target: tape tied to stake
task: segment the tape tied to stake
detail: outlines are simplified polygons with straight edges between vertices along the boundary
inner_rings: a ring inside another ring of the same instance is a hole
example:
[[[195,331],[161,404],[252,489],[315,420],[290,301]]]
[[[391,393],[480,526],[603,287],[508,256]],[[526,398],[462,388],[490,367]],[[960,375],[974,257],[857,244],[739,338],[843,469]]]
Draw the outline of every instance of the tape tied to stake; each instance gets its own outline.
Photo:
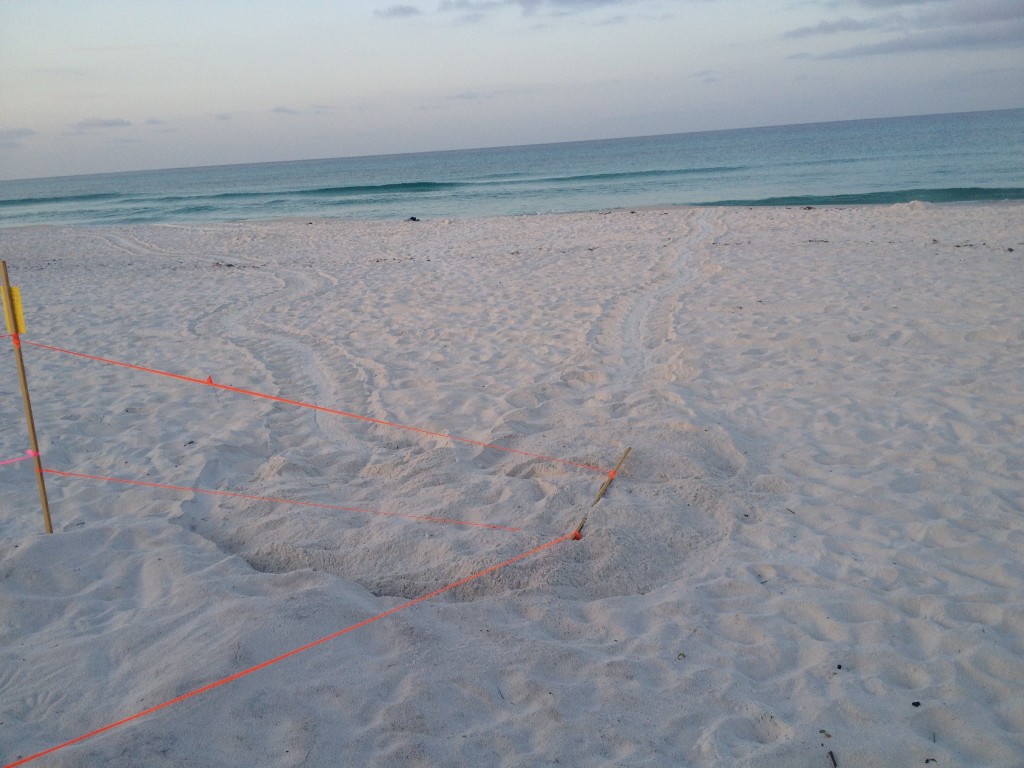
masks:
[[[32,449],[29,449],[23,452],[26,455],[2,461],[0,461],[0,466],[12,464],[28,460],[33,458],[37,458],[40,454]]]

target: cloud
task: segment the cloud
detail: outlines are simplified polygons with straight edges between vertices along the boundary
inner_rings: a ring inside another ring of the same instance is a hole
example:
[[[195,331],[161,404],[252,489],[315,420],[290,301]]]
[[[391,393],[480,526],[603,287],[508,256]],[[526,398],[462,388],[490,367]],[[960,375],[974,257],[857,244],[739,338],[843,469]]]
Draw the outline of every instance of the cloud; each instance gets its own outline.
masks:
[[[849,32],[856,32],[883,29],[890,29],[899,26],[903,18],[890,16],[871,19],[855,19],[846,17],[833,21],[822,21],[815,25],[800,28],[784,33],[783,37],[795,39]]]
[[[438,7],[440,12],[456,12],[460,14],[459,20],[463,22],[477,22],[484,18],[486,12],[509,6],[514,4],[514,0],[443,0]]]
[[[298,109],[286,106],[278,106],[271,109],[270,111],[275,114],[291,116],[296,116],[312,114],[317,115],[325,115],[330,114],[336,111],[337,107],[331,105],[319,104],[314,104],[306,108]],[[225,115],[223,119],[229,119],[231,115]]]
[[[950,7],[946,15],[952,22],[975,23],[985,23],[1024,20],[1024,4],[1018,0],[988,0],[969,3],[955,4]]]
[[[18,140],[31,137],[38,134],[36,131],[29,129],[0,129],[0,141],[9,141]]]
[[[406,18],[420,15],[423,13],[417,7],[408,5],[393,5],[383,9],[374,11],[374,15],[381,18]]]
[[[106,119],[97,118],[92,120],[81,120],[64,131],[60,131],[60,136],[83,136],[89,133],[99,133],[120,128],[126,128],[131,125],[131,121],[116,118]]]
[[[166,134],[177,133],[177,129],[164,120],[156,118],[149,118],[144,123],[144,125],[150,128],[152,134]]]
[[[113,119],[94,119],[84,120],[74,124],[72,127],[79,131],[103,130],[106,129],[127,127],[133,124],[129,121],[118,118]]]
[[[514,89],[497,89],[486,91],[467,91],[454,94],[448,97],[449,100],[456,101],[471,101],[476,102],[498,98],[504,98],[510,96],[518,95],[521,91]]]
[[[612,16],[597,23],[598,26],[611,26],[627,22],[629,19],[628,15],[621,14]]]
[[[443,12],[458,12],[474,19],[481,17],[484,13],[506,7],[519,7],[525,15],[539,11],[548,10],[559,13],[572,12],[580,12],[595,9],[636,4],[645,0],[442,0],[438,9]]]
[[[525,11],[531,11],[548,6],[558,9],[579,10],[586,10],[611,6],[635,4],[636,0],[513,0],[514,4],[521,6]]]
[[[835,51],[820,57],[827,59],[850,58],[864,56],[940,50],[980,50],[1009,47],[1013,48],[1024,47],[1024,22],[1015,24],[995,26],[989,29],[962,30],[958,29],[943,29],[902,36],[897,38]]]
[[[857,4],[861,6],[875,8],[889,8],[901,6],[915,6],[938,2],[948,2],[948,0],[857,0]]]
[[[948,0],[857,0],[856,5],[862,5],[867,8],[894,8],[901,5],[925,5],[926,3],[945,2]]]
[[[419,111],[428,112],[446,111],[458,105],[475,105],[516,96],[525,92],[519,89],[495,89],[483,91],[461,91],[448,94],[442,99],[433,99],[426,103],[421,104],[417,107]]]
[[[813,58],[832,59],[938,50],[975,50],[1024,47],[1024,3],[1019,0],[971,0],[970,4],[958,0],[840,0],[829,5],[847,12],[838,19],[824,19],[816,24],[794,29],[782,35],[787,39],[828,38],[832,36],[860,36],[865,39],[860,43],[820,54]],[[849,15],[859,10],[862,14],[866,8],[868,15]]]
[[[485,20],[490,14],[499,12],[504,9],[517,9],[526,17],[556,18],[580,14],[590,11],[611,10],[632,6],[656,4],[659,0],[441,0],[437,11],[456,15],[456,22],[462,24],[473,24]],[[596,23],[603,26],[621,24],[629,20],[628,16],[620,14]],[[532,28],[539,29],[547,28],[547,24],[535,23]]]
[[[70,126],[68,130],[62,131],[62,135],[69,136],[79,136],[89,133],[100,132],[128,127],[132,125],[130,121],[118,118],[111,119],[89,119],[80,121]]]
[[[0,149],[8,150],[21,148],[23,139],[30,138],[38,134],[36,131],[29,129],[0,129]]]

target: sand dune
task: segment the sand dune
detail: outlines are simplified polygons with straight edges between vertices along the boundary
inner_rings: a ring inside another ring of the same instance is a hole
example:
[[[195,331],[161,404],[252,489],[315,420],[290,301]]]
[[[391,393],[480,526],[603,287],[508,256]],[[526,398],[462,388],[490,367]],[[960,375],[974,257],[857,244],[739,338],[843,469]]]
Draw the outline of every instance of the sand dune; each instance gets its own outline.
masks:
[[[460,442],[25,346],[44,464],[54,470],[308,502],[305,506],[49,475],[55,535],[43,535],[31,463],[0,465],[0,762],[6,765],[333,633],[564,535],[589,511],[584,534],[246,677],[50,755],[36,765],[410,766],[455,765],[790,766],[1021,765],[1024,756],[1024,205],[904,205],[888,207],[646,210],[477,220],[402,222],[295,221],[188,226],[2,229],[0,251],[25,299],[31,341],[465,438]],[[12,354],[0,353],[0,461],[28,448]],[[605,472],[629,446],[633,451],[603,500],[591,508]]]

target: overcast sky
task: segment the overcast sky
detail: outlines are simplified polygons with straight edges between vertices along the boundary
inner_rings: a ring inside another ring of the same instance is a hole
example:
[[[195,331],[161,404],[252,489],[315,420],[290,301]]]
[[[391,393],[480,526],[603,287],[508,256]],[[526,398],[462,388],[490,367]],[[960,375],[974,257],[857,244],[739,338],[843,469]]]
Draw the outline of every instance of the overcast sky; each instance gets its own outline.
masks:
[[[288,0],[0,0],[0,179],[537,143],[860,118],[1024,107],[1024,0]]]

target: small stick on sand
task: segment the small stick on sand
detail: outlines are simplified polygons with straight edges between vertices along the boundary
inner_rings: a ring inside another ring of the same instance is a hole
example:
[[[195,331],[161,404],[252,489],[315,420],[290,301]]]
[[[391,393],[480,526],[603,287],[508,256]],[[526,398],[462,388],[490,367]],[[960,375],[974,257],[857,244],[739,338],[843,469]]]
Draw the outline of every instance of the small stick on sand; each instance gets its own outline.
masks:
[[[617,473],[631,452],[631,448],[628,446],[624,453],[615,467],[609,474],[607,478],[600,488],[594,501],[592,502],[591,507],[595,506],[602,498],[614,479]]]
[[[585,514],[574,530],[571,537],[572,540],[580,540],[582,537],[581,532],[587,520],[587,515]]]
[[[631,447],[627,448],[613,470],[609,473],[607,478],[600,488],[595,499],[591,504],[591,508],[597,504],[604,495],[619,471],[625,461],[631,452]],[[582,538],[582,530],[587,520],[587,514],[585,514],[574,530],[571,536],[572,540],[578,540]]]

